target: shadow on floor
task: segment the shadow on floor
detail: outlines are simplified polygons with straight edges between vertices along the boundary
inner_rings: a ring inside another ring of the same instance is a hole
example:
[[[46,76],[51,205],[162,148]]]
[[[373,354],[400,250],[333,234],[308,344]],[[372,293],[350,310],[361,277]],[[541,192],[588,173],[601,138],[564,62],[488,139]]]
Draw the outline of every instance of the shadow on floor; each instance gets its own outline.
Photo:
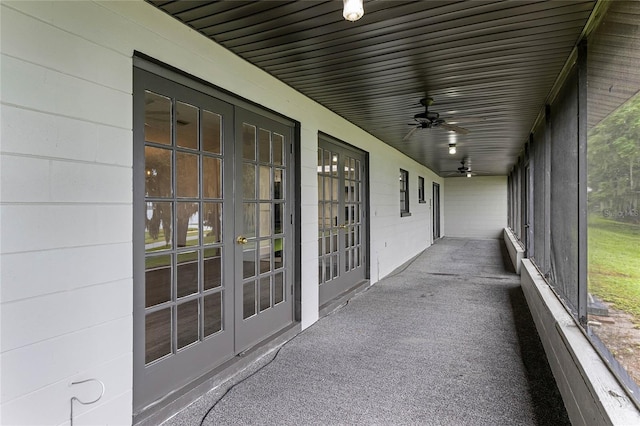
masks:
[[[513,312],[514,322],[521,351],[521,355],[529,385],[533,407],[536,417],[537,424],[542,426],[551,425],[556,426],[571,425],[559,391],[556,385],[541,342],[531,315],[521,286],[509,289],[509,296]]]

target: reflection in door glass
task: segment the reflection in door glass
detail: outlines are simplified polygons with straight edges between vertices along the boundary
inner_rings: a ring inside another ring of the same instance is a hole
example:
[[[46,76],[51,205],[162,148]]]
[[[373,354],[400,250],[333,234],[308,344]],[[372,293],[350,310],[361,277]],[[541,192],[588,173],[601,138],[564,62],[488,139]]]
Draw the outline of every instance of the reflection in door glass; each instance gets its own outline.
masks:
[[[221,301],[222,303],[221,291],[204,297],[204,333],[205,337],[222,330],[222,308]]]
[[[175,234],[177,248],[178,247],[196,246],[200,244],[199,219],[199,204],[192,202],[178,202],[176,210],[176,236]]]
[[[146,202],[146,219],[145,248],[147,253],[162,250],[172,249],[172,240],[171,227],[173,215],[172,208],[173,203],[169,202]]]
[[[198,252],[194,251],[184,252],[178,254],[177,259],[177,297],[179,298],[193,294],[198,292],[198,269],[199,265],[198,256]]]
[[[283,276],[285,275],[281,272],[274,276],[274,305],[276,305],[284,300],[284,281]]]
[[[180,152],[176,152],[176,193],[177,197],[192,198],[198,197],[199,182],[198,179],[199,174],[198,157],[197,155]]]
[[[256,199],[256,165],[249,163],[243,163],[243,174],[242,178],[243,184],[243,198],[246,200],[252,200]]]
[[[204,258],[203,281],[204,290],[207,290],[219,287],[222,281],[222,259],[219,253],[221,249],[219,248],[214,248],[204,250]]]
[[[243,284],[243,319],[246,319],[256,314],[256,288],[256,281],[251,281]]]
[[[272,253],[271,240],[261,240],[260,243],[259,261],[260,263],[260,274],[266,273],[271,271],[271,259]]]
[[[260,203],[260,225],[259,233],[260,237],[266,237],[271,235],[271,203]]]
[[[145,363],[149,363],[171,353],[172,349],[171,342],[171,308],[166,308],[161,310],[150,313],[145,316]]]
[[[257,203],[244,203],[244,217],[243,219],[244,233],[247,238],[251,238],[256,236],[256,213]]]
[[[147,197],[159,197],[166,198],[172,196],[172,165],[171,161],[172,155],[172,151],[167,149],[145,146],[145,192]]]
[[[203,205],[203,215],[202,219],[204,236],[203,241],[203,245],[208,245],[218,243],[222,241],[222,203],[219,202],[215,203],[205,203]]]
[[[260,166],[259,169],[260,173],[259,180],[259,198],[262,200],[267,200],[271,199],[271,168],[268,166]]]
[[[260,311],[263,311],[271,307],[271,287],[270,276],[260,278]]]
[[[283,165],[283,154],[284,140],[284,136],[274,133],[272,139],[273,160],[273,164],[278,165]]]
[[[148,91],[145,91],[145,141],[147,142],[167,145],[171,145],[171,112],[172,106],[171,99]]]
[[[221,143],[222,137],[222,116],[218,114],[203,110],[202,141],[202,150],[211,153],[218,154],[222,153],[221,149],[222,145]]]
[[[151,256],[145,259],[145,307],[152,307],[171,300],[171,282],[172,278],[171,255]]]
[[[203,180],[202,185],[204,198],[217,199],[222,198],[222,176],[221,159],[207,156],[202,156],[203,170]]]
[[[192,149],[198,149],[198,108],[188,104],[178,101],[176,104],[176,142],[177,146]]]
[[[199,337],[199,325],[198,321],[199,315],[199,306],[198,299],[195,299],[177,306],[177,337],[178,349],[184,348],[186,346],[197,341]]]
[[[243,157],[246,160],[256,160],[256,127],[246,123],[243,123],[242,145]]]
[[[248,241],[243,247],[243,278],[248,278],[256,276],[256,241]]]
[[[262,163],[269,163],[270,161],[271,145],[270,147],[271,137],[271,133],[267,130],[263,129],[259,129],[259,140],[258,142],[259,160]]]

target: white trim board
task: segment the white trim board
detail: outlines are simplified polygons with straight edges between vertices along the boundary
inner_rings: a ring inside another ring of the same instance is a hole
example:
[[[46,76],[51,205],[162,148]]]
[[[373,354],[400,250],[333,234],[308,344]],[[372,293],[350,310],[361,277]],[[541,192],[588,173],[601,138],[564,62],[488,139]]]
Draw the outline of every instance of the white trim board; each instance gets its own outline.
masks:
[[[583,425],[640,425],[640,412],[627,395],[614,376],[552,290],[529,259],[522,259],[521,285],[546,353],[548,361],[561,394],[571,422],[574,426]]]

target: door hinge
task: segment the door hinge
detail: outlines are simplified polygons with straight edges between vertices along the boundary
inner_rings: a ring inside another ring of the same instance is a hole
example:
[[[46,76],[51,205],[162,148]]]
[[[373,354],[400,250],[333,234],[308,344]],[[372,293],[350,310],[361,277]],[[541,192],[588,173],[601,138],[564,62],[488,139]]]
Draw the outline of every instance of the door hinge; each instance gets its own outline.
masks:
[[[290,215],[290,224],[293,224],[293,215]]]
[[[292,155],[293,151],[293,144],[290,144],[290,152]]]

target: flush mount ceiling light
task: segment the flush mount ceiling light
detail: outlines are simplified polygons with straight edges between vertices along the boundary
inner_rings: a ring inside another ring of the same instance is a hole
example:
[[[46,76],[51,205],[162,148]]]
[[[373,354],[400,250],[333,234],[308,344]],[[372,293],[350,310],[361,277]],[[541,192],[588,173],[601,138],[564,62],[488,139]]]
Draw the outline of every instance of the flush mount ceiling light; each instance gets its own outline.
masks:
[[[449,154],[456,154],[457,150],[456,149],[456,144],[454,143],[449,143]]]
[[[346,20],[354,22],[360,19],[364,15],[363,0],[343,0],[343,16]]]

